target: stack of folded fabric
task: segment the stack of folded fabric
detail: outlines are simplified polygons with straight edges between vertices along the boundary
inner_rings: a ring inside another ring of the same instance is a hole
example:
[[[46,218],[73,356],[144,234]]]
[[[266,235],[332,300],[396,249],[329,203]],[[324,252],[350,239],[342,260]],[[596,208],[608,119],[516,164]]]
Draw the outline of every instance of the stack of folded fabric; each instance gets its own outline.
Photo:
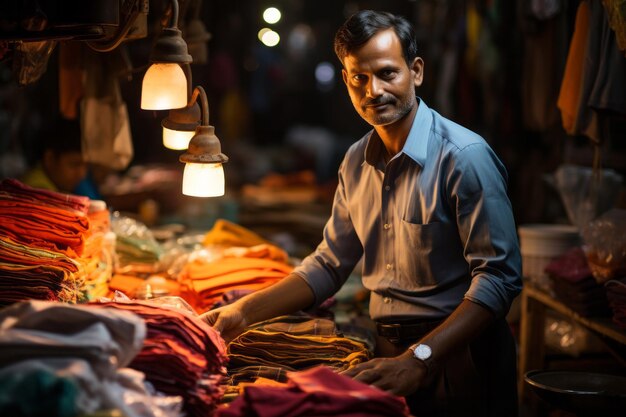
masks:
[[[28,245],[32,247],[60,252],[72,257],[81,256],[84,246],[85,234],[89,228],[89,221],[87,215],[89,208],[89,198],[71,195],[45,190],[33,188],[12,179],[5,179],[0,184],[0,233],[16,242]]]
[[[237,224],[224,219],[217,219],[211,229],[204,235],[203,244],[206,246],[211,246],[213,245],[225,247],[249,247],[262,244],[269,244],[270,242],[263,238],[261,236],[246,228]]]
[[[589,267],[583,249],[579,247],[574,247],[553,260],[546,266],[545,271],[552,279],[552,288],[557,299],[582,316],[587,317],[604,317],[611,316],[605,287],[595,280]]]
[[[80,266],[78,262],[61,253],[41,249],[37,249],[14,242],[4,236],[0,236],[0,306],[8,305],[18,301],[32,299],[69,302],[75,302],[81,295],[79,282],[77,278]]]
[[[89,229],[86,235],[85,244],[83,254],[79,259],[83,267],[85,280],[84,285],[84,289],[87,299],[91,300],[106,296],[109,294],[109,283],[113,274],[115,250],[114,243],[115,237],[110,228],[110,212],[107,208],[105,203],[101,201],[91,200],[88,214],[89,224]]]
[[[262,258],[230,257],[207,262],[199,260],[188,263],[179,274],[179,278],[185,298],[193,304],[197,311],[201,312],[213,308],[217,302],[221,302],[225,293],[236,290],[246,290],[250,292],[256,291],[269,286],[282,279],[292,271],[293,267],[284,263]]]
[[[154,301],[134,301],[130,302],[111,302],[91,303],[90,306],[113,308],[132,312],[144,319],[148,331],[142,349],[128,366],[142,372],[158,391],[170,395],[178,395],[184,399],[185,411],[191,416],[210,416],[223,396],[222,380],[225,376],[226,350],[224,342],[215,330],[198,317],[183,310],[154,304]]]
[[[322,364],[338,372],[348,369],[370,358],[370,352],[363,343],[345,337],[338,332],[333,321],[323,318],[316,318],[305,315],[283,316],[251,326],[228,345],[229,364],[228,369],[231,385],[254,381],[258,376],[283,382],[288,371],[305,370]]]
[[[57,416],[98,415],[113,410],[119,415],[131,417],[179,417],[182,406],[181,398],[154,394],[145,387],[145,379],[143,374],[127,367],[142,348],[146,329],[144,321],[136,315],[126,311],[108,308],[91,308],[86,305],[73,305],[65,303],[31,300],[17,303],[0,310],[0,416]]]
[[[91,202],[88,198],[34,188],[12,179],[4,179],[0,185],[0,305],[7,305],[19,300],[36,299],[55,301],[74,302],[90,297],[84,282],[92,278],[98,280],[101,295],[102,285],[110,275],[110,268],[103,264],[99,249],[102,245],[101,233],[107,226],[108,211],[102,208],[93,220],[99,225],[91,232],[89,211]]]
[[[286,384],[262,385],[247,385],[242,394],[230,404],[219,407],[216,417],[233,417],[256,416],[273,417],[296,416],[351,416],[402,417],[411,415],[404,399],[387,393],[383,391],[334,372],[322,365],[305,371],[287,373]]]
[[[612,311],[612,319],[614,323],[622,329],[626,329],[626,277],[623,278],[610,280],[605,283],[606,292],[610,307]]]

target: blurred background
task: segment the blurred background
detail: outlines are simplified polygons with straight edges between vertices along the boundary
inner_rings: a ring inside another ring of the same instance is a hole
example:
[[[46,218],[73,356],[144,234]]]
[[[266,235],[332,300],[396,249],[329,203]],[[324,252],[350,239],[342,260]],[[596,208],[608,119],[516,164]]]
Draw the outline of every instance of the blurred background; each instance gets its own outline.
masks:
[[[575,23],[578,1],[432,0],[376,0],[362,1],[302,0],[180,1],[179,27],[186,33],[192,19],[207,31],[196,42],[188,38],[193,84],[205,87],[209,104],[211,122],[230,161],[225,166],[227,195],[212,201],[184,197],[179,191],[183,165],[177,160],[183,151],[167,150],[161,142],[161,121],[168,112],[140,109],[141,84],[155,39],[168,16],[170,1],[119,1],[120,13],[130,5],[145,7],[143,33],[126,39],[109,52],[96,52],[77,39],[58,40],[47,48],[47,61],[40,58],[38,78],[25,76],[12,19],[31,6],[57,2],[3,2],[4,39],[0,67],[0,144],[2,177],[18,177],[32,165],[49,137],[47,131],[62,111],[64,65],[90,66],[96,54],[99,68],[116,79],[127,113],[133,152],[126,164],[112,164],[96,179],[99,191],[112,208],[144,215],[148,222],[180,222],[205,228],[217,217],[226,217],[244,223],[258,221],[258,205],[312,203],[317,217],[312,232],[317,240],[334,189],[337,168],[347,147],[370,129],[354,112],[341,77],[341,66],[333,51],[333,36],[339,25],[356,10],[370,8],[402,14],[415,24],[421,56],[425,59],[425,82],[416,93],[441,114],[481,134],[497,152],[509,171],[509,191],[518,223],[541,222],[567,222],[566,210],[556,190],[546,179],[562,164],[608,168],[623,174],[626,169],[626,131],[623,115],[618,112],[606,118],[601,139],[565,132],[557,103]],[[280,10],[280,20],[270,24],[262,17],[268,6]],[[264,42],[259,31],[270,28],[279,38]]]

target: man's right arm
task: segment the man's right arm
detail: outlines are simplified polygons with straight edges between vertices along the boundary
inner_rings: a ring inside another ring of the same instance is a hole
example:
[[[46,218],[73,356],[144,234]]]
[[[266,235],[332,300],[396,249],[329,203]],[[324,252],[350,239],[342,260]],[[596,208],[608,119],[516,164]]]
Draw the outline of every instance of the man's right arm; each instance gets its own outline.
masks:
[[[244,331],[246,327],[252,324],[282,315],[293,313],[311,306],[315,300],[313,292],[309,286],[300,275],[292,273],[271,286],[248,295],[231,304],[204,313],[201,317],[219,332],[227,343]]]

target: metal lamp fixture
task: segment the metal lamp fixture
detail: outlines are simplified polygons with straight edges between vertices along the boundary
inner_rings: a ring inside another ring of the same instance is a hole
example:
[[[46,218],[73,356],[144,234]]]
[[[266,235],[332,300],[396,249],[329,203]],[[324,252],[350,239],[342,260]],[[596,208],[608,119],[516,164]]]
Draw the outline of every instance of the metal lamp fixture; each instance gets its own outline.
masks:
[[[195,134],[196,128],[200,124],[201,114],[200,107],[196,101],[183,108],[170,110],[168,117],[162,120],[163,134],[163,145],[167,148],[175,150],[180,150],[187,149],[190,141]]]
[[[192,62],[192,58],[188,51],[187,45],[182,36],[181,31],[177,28],[178,14],[178,0],[171,0],[172,7],[171,26],[163,29],[152,50],[150,60],[153,64],[149,68],[144,77],[142,85],[141,108],[149,110],[160,110],[180,108],[187,106],[187,81],[180,64],[187,64]]]
[[[189,143],[187,152],[180,156],[179,160],[185,164],[182,194],[199,197],[212,197],[225,195],[223,164],[228,161],[228,157],[221,152],[221,144],[215,133],[214,127],[209,124],[209,116],[208,101],[204,89],[199,86],[194,89],[191,100],[193,104],[200,96],[202,115],[202,123],[196,127],[195,133]]]
[[[200,106],[196,100],[191,101],[192,91],[192,75],[189,63],[182,65],[187,80],[189,102],[184,108],[170,109],[168,117],[162,120],[161,124],[163,128],[163,143],[166,148],[177,150],[182,150],[187,149],[189,142],[195,133],[196,127],[200,124],[201,114]]]

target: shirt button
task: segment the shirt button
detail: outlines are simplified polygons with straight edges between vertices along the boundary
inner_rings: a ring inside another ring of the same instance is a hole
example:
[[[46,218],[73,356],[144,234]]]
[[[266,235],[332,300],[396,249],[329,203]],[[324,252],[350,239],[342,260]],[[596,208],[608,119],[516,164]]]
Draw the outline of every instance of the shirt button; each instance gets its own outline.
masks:
[[[385,228],[383,229],[387,229],[386,230],[391,228],[391,224],[385,223],[383,227]]]
[[[388,191],[392,188],[388,185],[386,185],[385,188],[386,191]]]
[[[386,267],[387,270],[391,270],[392,268],[392,264],[387,264]]]
[[[391,299],[388,297],[384,297],[383,300],[384,303],[387,304],[391,303]]]

